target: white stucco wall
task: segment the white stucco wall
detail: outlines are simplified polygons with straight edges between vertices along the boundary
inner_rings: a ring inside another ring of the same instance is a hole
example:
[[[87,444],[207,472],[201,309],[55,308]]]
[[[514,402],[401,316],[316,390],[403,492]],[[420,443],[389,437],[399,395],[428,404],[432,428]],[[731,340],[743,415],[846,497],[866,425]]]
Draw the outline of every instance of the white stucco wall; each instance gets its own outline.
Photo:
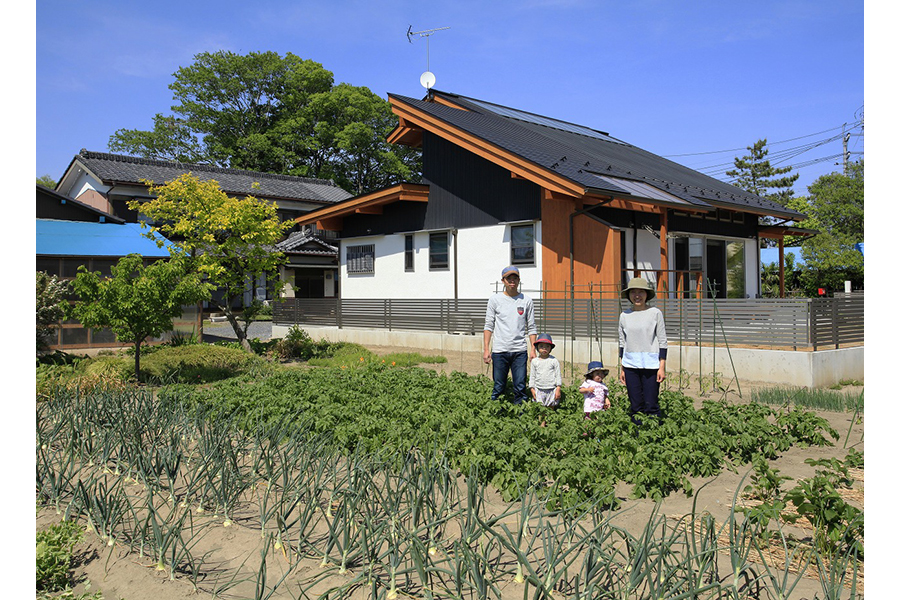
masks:
[[[105,193],[110,189],[109,186],[102,185],[98,180],[86,172],[82,171],[74,179],[71,186],[65,190],[61,190],[63,194],[67,195],[71,198],[76,198],[88,190],[95,190],[101,193]]]
[[[501,271],[510,263],[510,224],[499,224],[494,226],[464,229],[449,236],[449,269],[429,270],[429,231],[413,232],[414,269],[411,273],[405,270],[405,234],[349,238],[342,240],[340,261],[341,297],[348,298],[452,298],[484,298],[495,292],[495,284],[499,283]],[[375,274],[348,274],[346,254],[348,247],[373,243],[375,250]],[[541,266],[540,223],[535,223],[535,265],[519,266],[523,290],[533,297],[538,297],[541,283]]]

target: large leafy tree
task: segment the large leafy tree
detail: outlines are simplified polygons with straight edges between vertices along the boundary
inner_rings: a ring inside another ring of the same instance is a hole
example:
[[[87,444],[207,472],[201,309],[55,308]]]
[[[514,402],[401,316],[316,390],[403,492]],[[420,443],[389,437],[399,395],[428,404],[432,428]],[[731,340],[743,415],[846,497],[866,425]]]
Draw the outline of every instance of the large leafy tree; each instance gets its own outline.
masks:
[[[141,346],[148,337],[156,337],[173,328],[173,319],[182,314],[183,306],[197,303],[208,296],[209,290],[197,274],[189,272],[184,258],[177,257],[171,260],[161,260],[145,266],[142,255],[131,254],[120,259],[111,269],[111,277],[103,277],[100,273],[88,271],[82,264],[71,286],[77,297],[71,312],[84,326],[94,328],[109,327],[120,341],[135,344],[135,378],[140,380]]]
[[[173,116],[155,115],[153,131],[119,129],[109,140],[109,149],[151,158],[162,158],[267,172],[333,179],[346,189],[361,193],[404,180],[418,180],[421,169],[419,153],[404,147],[393,147],[385,142],[386,136],[398,123],[387,102],[364,87],[333,83],[333,74],[314,61],[302,59],[290,53],[282,56],[274,52],[253,52],[243,55],[225,51],[197,54],[192,64],[178,69],[170,86],[176,103],[172,107]]]
[[[801,251],[805,264],[803,275],[804,288],[810,293],[821,287],[831,290],[843,289],[843,282],[848,280],[857,288],[863,284],[863,254],[856,248],[856,244],[864,242],[864,161],[849,164],[848,174],[834,173],[821,176],[808,188],[809,196],[796,198],[787,203],[789,207],[808,214],[804,226],[818,230],[818,234],[801,241]]]
[[[210,299],[227,318],[243,348],[252,351],[247,338],[248,319],[241,326],[233,307],[246,291],[253,277],[265,274],[273,275],[285,259],[284,254],[274,249],[274,244],[280,240],[291,224],[279,221],[274,204],[250,196],[242,198],[231,197],[224,193],[215,180],[201,180],[188,172],[162,186],[147,182],[155,198],[147,202],[131,201],[128,208],[139,212],[146,221],[152,223],[148,237],[157,232],[172,243],[169,248],[173,256],[190,258],[192,266],[215,292]],[[283,284],[277,277],[266,277],[276,295]]]

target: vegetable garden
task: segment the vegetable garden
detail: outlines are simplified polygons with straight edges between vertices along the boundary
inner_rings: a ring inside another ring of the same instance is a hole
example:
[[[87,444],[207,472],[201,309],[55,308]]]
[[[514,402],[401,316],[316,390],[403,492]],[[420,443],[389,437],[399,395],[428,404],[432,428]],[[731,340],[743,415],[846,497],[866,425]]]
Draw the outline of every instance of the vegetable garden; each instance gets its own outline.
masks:
[[[819,582],[819,598],[859,597],[862,589],[862,513],[844,499],[863,456],[851,448],[844,459],[815,462],[816,476],[787,489],[787,479],[768,463],[795,446],[827,447],[842,437],[823,417],[798,407],[706,400],[699,407],[679,392],[662,393],[663,420],[636,427],[628,417],[623,388],[611,383],[612,409],[591,421],[581,420],[581,395],[569,387],[559,410],[492,402],[486,377],[399,366],[363,355],[354,364],[268,369],[205,384],[56,386],[37,402],[36,486],[39,504],[63,521],[80,523],[105,542],[109,558],[123,552],[168,579],[215,597],[288,598],[727,598],[788,597],[810,575]],[[728,471],[750,471],[731,499],[735,509],[723,520],[699,509],[675,519],[654,510],[641,530],[620,526],[619,509],[628,496],[658,501],[673,495],[703,493],[691,483]],[[253,547],[219,548],[214,532],[253,531]]]

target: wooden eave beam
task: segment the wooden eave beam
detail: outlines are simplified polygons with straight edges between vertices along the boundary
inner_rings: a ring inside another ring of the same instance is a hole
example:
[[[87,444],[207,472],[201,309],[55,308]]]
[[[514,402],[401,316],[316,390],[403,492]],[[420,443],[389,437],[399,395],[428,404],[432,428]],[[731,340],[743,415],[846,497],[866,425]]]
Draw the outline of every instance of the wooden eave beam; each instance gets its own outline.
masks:
[[[340,231],[342,228],[343,219],[338,217],[333,217],[317,220],[315,222],[316,227],[321,230],[336,231]]]
[[[378,205],[373,205],[355,209],[355,213],[357,214],[378,215],[383,214],[383,203]]]
[[[449,141],[505,169],[546,189],[579,197],[584,196],[584,187],[508,151],[406,104],[390,98],[392,110],[397,116]]]
[[[332,219],[337,219],[356,214],[381,214],[384,205],[399,201],[428,202],[429,189],[427,185],[403,183],[385,189],[344,201],[338,204],[315,210],[294,219],[296,224],[301,225],[315,223],[328,222]],[[323,227],[323,229],[338,230],[332,227]]]
[[[395,144],[404,145],[412,147],[421,147],[423,134],[421,129],[399,125],[386,137],[386,141],[391,144]]]

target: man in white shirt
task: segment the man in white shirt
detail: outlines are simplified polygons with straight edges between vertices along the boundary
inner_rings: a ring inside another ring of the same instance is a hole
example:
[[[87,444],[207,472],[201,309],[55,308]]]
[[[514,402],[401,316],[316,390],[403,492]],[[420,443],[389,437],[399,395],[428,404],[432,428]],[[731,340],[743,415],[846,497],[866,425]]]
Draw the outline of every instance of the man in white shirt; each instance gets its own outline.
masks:
[[[531,299],[518,291],[520,280],[518,268],[509,266],[502,270],[501,278],[505,287],[504,291],[493,295],[488,302],[484,330],[483,359],[486,364],[493,363],[493,381],[492,401],[498,399],[505,389],[507,377],[511,371],[513,381],[514,403],[519,405],[527,399],[526,384],[527,361],[535,356],[534,344],[537,333],[535,324],[533,303]]]

